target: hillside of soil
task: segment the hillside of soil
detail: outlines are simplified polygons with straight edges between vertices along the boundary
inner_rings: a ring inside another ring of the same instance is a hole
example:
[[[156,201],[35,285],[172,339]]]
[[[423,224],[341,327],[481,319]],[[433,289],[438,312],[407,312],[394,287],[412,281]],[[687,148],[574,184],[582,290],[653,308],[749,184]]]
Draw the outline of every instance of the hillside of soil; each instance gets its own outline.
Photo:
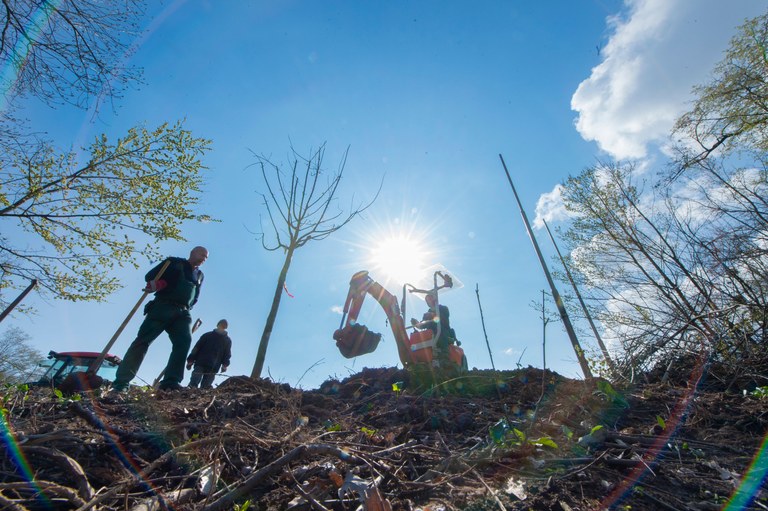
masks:
[[[170,392],[134,387],[124,399],[109,399],[104,388],[63,396],[48,388],[3,388],[3,450],[0,459],[0,509],[9,510],[263,510],[573,510],[666,510],[768,509],[768,496],[764,481],[768,455],[762,449],[768,429],[768,400],[755,391],[755,378],[727,378],[711,365],[705,367],[691,363],[662,381],[661,375],[645,375],[636,383],[619,385],[597,380],[588,383],[533,368],[501,372],[477,370],[427,391],[412,383],[407,372],[393,368],[366,369],[342,381],[326,381],[318,390],[302,390],[268,380],[234,376],[212,390],[186,389]]]

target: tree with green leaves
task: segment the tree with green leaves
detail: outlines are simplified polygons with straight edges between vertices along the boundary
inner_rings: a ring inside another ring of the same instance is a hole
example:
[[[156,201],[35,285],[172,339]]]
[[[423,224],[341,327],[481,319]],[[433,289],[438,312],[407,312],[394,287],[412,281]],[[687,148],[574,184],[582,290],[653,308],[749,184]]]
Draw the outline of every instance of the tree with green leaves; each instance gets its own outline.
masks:
[[[10,290],[21,289],[36,278],[39,292],[70,300],[102,300],[119,286],[109,271],[132,261],[138,253],[156,259],[155,244],[164,240],[183,240],[181,224],[188,220],[204,221],[209,217],[195,212],[205,167],[201,162],[211,143],[188,132],[180,121],[149,128],[138,125],[116,139],[98,135],[89,147],[61,150],[70,143],[56,144],[18,119],[19,99],[37,99],[52,108],[64,105],[95,108],[119,98],[125,88],[140,81],[141,70],[125,64],[143,14],[145,2],[138,0],[63,0],[55,3],[24,0],[0,4],[3,29],[0,33],[0,58],[14,70],[0,81],[4,102],[0,119],[0,306],[8,305]]]
[[[716,65],[712,82],[694,88],[696,99],[691,110],[679,118],[675,127],[675,133],[683,138],[677,164],[683,169],[714,154],[727,154],[731,152],[752,151],[762,162],[768,151],[768,13],[744,22],[733,38],[723,60]]]
[[[288,164],[288,172],[265,156],[257,155],[255,165],[259,168],[266,190],[260,194],[272,227],[273,240],[268,243],[263,231],[260,236],[264,249],[271,251],[283,250],[284,262],[277,281],[272,303],[260,341],[251,377],[259,378],[263,369],[266,353],[277,315],[287,276],[295,251],[310,242],[324,239],[340,229],[373,204],[378,194],[367,204],[354,206],[346,213],[336,207],[338,189],[344,173],[348,151],[344,152],[337,171],[322,181],[327,172],[323,165],[325,149],[325,143],[319,149],[310,151],[308,156],[301,156],[292,146]]]
[[[42,142],[35,146],[21,146],[3,158],[15,164],[0,166],[0,267],[0,290],[19,288],[30,280],[37,279],[40,287],[58,297],[70,300],[101,300],[117,288],[118,282],[108,274],[110,269],[133,261],[136,252],[157,259],[154,242],[165,240],[183,240],[179,225],[186,220],[207,220],[207,216],[193,213],[201,185],[202,155],[208,150],[208,141],[195,137],[180,124],[162,125],[152,130],[134,128],[124,137],[111,143],[102,135],[89,147],[89,160],[81,164],[73,153],[59,153],[49,144]],[[136,241],[137,235],[145,235],[150,241],[138,246]]]

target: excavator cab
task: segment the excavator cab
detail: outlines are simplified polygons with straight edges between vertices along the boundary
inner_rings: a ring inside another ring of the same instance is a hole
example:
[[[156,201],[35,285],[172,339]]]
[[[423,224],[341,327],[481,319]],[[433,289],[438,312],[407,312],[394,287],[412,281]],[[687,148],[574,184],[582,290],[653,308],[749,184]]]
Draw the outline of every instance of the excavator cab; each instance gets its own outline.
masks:
[[[74,374],[83,373],[87,371],[92,362],[100,356],[100,352],[61,352],[49,351],[48,358],[50,362],[40,366],[47,368],[37,381],[33,382],[34,385],[49,386],[60,388],[62,384],[70,375]],[[120,356],[109,354],[104,357],[103,362],[96,375],[104,380],[113,381],[118,367],[121,362]]]
[[[343,311],[343,315],[340,327],[332,334],[337,346],[344,357],[351,358],[373,352],[377,347],[381,339],[381,334],[373,332],[357,321],[365,297],[370,294],[384,310],[395,338],[400,360],[405,368],[412,369],[426,366],[430,368],[439,363],[435,353],[436,338],[440,336],[439,325],[436,333],[429,329],[420,330],[415,329],[409,334],[405,325],[405,304],[406,292],[436,295],[439,289],[453,287],[453,279],[445,272],[435,271],[432,290],[420,289],[407,283],[403,287],[402,308],[398,303],[397,298],[369,276],[369,271],[361,271],[354,274],[350,281],[350,287]],[[449,344],[447,360],[454,372],[466,372],[467,362],[464,353],[454,338]],[[438,277],[443,280],[438,284]]]

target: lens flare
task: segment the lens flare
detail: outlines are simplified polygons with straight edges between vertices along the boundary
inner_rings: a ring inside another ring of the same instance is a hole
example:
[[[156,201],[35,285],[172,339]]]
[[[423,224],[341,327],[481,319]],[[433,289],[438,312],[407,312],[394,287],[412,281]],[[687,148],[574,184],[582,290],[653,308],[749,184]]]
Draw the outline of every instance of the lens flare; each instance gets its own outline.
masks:
[[[381,241],[371,252],[370,261],[374,271],[395,282],[400,285],[418,279],[424,266],[426,252],[416,241],[404,236],[396,236]]]

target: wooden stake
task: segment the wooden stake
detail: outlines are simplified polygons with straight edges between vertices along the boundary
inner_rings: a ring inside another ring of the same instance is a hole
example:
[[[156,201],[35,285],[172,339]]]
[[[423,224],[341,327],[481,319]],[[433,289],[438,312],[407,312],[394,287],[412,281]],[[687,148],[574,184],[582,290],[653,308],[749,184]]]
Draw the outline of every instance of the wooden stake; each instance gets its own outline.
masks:
[[[557,290],[535,237],[516,190],[512,181],[507,167],[501,154],[499,154],[500,159],[516,200],[522,216],[527,232],[536,252],[550,287],[553,298],[569,337],[581,368],[586,379],[593,379],[592,374],[583,352],[560,295]]]

